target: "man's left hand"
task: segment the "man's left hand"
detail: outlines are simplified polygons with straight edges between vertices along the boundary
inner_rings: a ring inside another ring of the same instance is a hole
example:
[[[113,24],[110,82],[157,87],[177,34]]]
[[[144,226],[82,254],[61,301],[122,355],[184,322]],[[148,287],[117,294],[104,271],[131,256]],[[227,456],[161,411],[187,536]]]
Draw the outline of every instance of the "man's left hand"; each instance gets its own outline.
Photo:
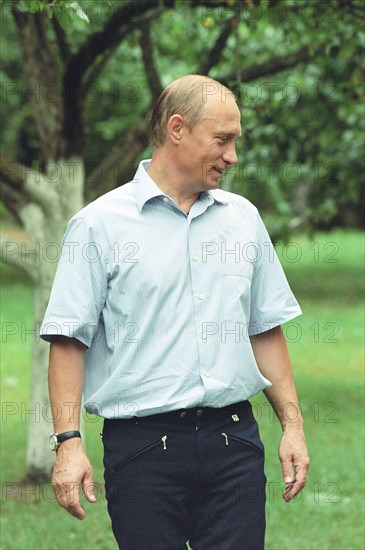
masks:
[[[305,438],[303,430],[294,424],[288,424],[284,430],[279,447],[279,456],[282,466],[283,476],[285,484],[285,489],[282,496],[286,502],[290,501],[302,490],[306,483],[309,464],[309,460]]]

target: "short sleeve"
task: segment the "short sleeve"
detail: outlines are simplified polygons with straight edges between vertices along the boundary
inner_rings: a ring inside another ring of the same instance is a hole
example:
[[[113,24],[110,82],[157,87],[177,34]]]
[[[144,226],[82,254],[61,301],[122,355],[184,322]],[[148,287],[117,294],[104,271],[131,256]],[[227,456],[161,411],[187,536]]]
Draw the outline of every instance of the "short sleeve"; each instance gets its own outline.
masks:
[[[61,254],[52,289],[50,298],[40,332],[41,338],[47,341],[52,341],[52,336],[61,335],[76,338],[89,347],[98,330],[100,314],[106,299],[108,276],[106,250],[92,225],[84,217],[75,217],[69,223],[62,242]]]
[[[258,213],[257,240],[257,255],[254,264],[254,269],[251,290],[251,303],[250,312],[249,335],[259,334],[284,323],[298,316],[302,313],[301,309],[289,285],[268,233],[259,214]]]

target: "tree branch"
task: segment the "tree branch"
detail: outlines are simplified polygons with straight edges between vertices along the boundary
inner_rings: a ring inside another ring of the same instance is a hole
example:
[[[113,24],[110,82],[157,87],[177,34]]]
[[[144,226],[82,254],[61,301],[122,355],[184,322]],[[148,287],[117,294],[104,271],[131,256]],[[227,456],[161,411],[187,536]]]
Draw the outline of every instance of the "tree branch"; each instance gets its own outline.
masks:
[[[36,281],[37,275],[36,267],[39,267],[35,258],[31,258],[30,254],[34,254],[26,251],[26,243],[14,240],[10,240],[4,235],[0,235],[0,261],[9,265],[19,268],[23,271],[34,281]]]
[[[119,185],[125,182],[125,177],[132,177],[135,170],[135,161],[142,153],[146,148],[149,142],[150,106],[140,117],[137,123],[131,128],[120,138],[111,151],[97,168],[91,174],[86,181],[85,190],[85,198],[86,202],[90,202],[102,194],[107,192]]]
[[[349,13],[356,18],[365,19],[365,11],[363,6],[358,6],[360,5],[354,6],[356,5],[350,5],[352,6],[347,6],[347,12]]]
[[[216,65],[220,58],[221,54],[234,27],[234,18],[232,18],[225,23],[225,24],[215,43],[209,51],[205,59],[201,63],[198,69],[197,74],[208,75],[210,70]]]
[[[137,2],[129,2],[122,5],[111,14],[101,31],[94,33],[88,38],[71,60],[69,66],[69,72],[75,79],[76,83],[81,81],[82,76],[95,60],[97,56],[101,54],[116,43],[121,41],[127,34],[135,29],[142,21],[154,16],[162,11],[162,8],[167,9],[174,7],[176,0],[146,0]],[[192,0],[190,3],[192,8],[200,7],[223,8],[228,8],[227,2],[223,1],[222,2],[198,0]]]
[[[0,154],[0,177],[2,181],[10,185],[19,192],[21,192],[24,190],[25,182],[25,167],[21,164],[9,159],[6,155]]]
[[[119,46],[119,42],[116,42],[112,47],[99,54],[96,59],[93,65],[88,69],[83,81],[83,88],[86,90],[90,82],[95,82],[107,62],[114,53]],[[164,12],[160,9],[150,10],[147,14],[142,15],[138,19],[140,25],[149,22],[149,21]]]
[[[65,77],[66,82],[70,76],[76,86],[80,83],[83,75],[99,55],[119,42],[139,25],[138,16],[144,13],[160,6],[159,0],[148,0],[150,1],[132,2],[124,4],[112,13],[101,31],[92,34],[80,48],[78,52],[73,56],[69,63]],[[164,7],[173,7],[175,0],[163,0]]]
[[[99,55],[97,59],[87,72],[84,78],[83,87],[86,91],[91,83],[92,85],[98,78],[100,74],[104,67],[119,45],[120,44],[116,44],[111,48],[110,48]]]
[[[321,44],[314,52],[311,52],[308,46],[304,46],[296,51],[285,56],[280,56],[272,58],[265,62],[259,64],[255,64],[243,69],[242,72],[243,82],[248,82],[264,76],[268,76],[295,66],[301,62],[308,61],[321,54],[325,50],[325,45]],[[224,83],[235,81],[235,74],[232,74],[219,79]]]
[[[19,213],[25,205],[27,201],[27,197],[24,192],[25,180],[23,176],[24,172],[20,164],[12,161],[3,155],[0,155],[0,171],[1,193],[1,199],[6,207],[14,216],[19,223],[22,223]]]
[[[2,190],[5,205],[12,211],[16,204],[17,208],[22,204],[26,204],[26,197],[42,208],[45,212],[52,212],[52,205],[57,199],[57,195],[53,190],[47,178],[40,172],[32,168],[8,159],[5,155],[0,155],[0,178],[3,183]],[[19,219],[19,213],[17,213],[17,219]]]
[[[60,129],[62,125],[62,113],[61,98],[57,91],[57,74],[53,52],[46,38],[47,34],[44,19],[40,13],[34,13],[20,12],[13,6],[13,13],[20,37],[24,61],[24,70],[27,81],[30,101],[33,105],[36,123],[45,159],[52,159],[57,158],[57,152],[59,145]]]
[[[156,9],[161,7],[159,0],[149,0],[151,1],[131,2],[122,5],[112,13],[101,31],[92,34],[80,48],[78,52],[71,58],[64,75],[65,115],[63,131],[67,141],[72,147],[75,154],[81,153],[83,146],[82,98],[81,87],[83,77],[99,55],[118,44],[141,23],[137,16],[147,16]],[[162,0],[165,7],[173,7],[175,0]],[[65,156],[69,155],[72,151],[66,151]]]
[[[3,203],[9,212],[13,215],[17,222],[21,224],[22,221],[19,215],[20,210],[25,206],[26,202],[26,197],[13,190],[13,188],[5,182],[0,176],[1,199]]]
[[[153,45],[151,40],[150,31],[150,22],[145,20],[140,26],[141,31],[140,36],[140,44],[142,52],[142,57],[147,78],[147,79],[152,96],[153,99],[157,99],[161,92],[163,88],[161,82],[155,63],[153,52]]]
[[[71,53],[64,30],[59,23],[57,17],[53,16],[52,19],[52,23],[55,33],[57,41],[58,46],[60,51],[61,57],[65,65],[68,63],[71,57]]]

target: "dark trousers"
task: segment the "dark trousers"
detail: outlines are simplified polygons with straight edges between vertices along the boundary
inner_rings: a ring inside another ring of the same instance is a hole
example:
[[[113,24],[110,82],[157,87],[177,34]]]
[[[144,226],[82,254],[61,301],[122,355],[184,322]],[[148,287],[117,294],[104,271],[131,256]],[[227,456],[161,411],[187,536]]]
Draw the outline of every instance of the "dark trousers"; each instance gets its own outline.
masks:
[[[248,401],[220,409],[200,408],[189,409],[128,420],[105,420],[103,435],[106,493],[113,531],[121,550],[184,550],[188,540],[192,550],[262,550],[264,546],[265,518],[265,498],[264,451],[250,405]]]

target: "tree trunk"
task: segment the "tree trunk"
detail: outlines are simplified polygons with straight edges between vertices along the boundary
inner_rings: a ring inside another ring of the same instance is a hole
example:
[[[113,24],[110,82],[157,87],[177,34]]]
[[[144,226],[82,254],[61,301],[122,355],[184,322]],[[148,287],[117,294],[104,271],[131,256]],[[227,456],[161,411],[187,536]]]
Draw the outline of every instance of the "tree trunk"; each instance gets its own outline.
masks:
[[[47,214],[37,205],[29,204],[23,209],[22,216],[30,242],[28,250],[36,250],[36,268],[34,291],[34,337],[32,343],[32,362],[31,405],[28,409],[35,414],[29,414],[28,439],[26,455],[26,480],[34,482],[41,482],[48,481],[54,460],[54,455],[48,448],[48,438],[53,429],[52,417],[48,393],[48,370],[49,344],[39,339],[38,335],[48,301],[60,252],[60,243],[68,221],[83,205],[84,172],[82,159],[78,156],[71,159],[48,163],[45,179],[52,183],[52,190],[56,193],[46,208]]]

